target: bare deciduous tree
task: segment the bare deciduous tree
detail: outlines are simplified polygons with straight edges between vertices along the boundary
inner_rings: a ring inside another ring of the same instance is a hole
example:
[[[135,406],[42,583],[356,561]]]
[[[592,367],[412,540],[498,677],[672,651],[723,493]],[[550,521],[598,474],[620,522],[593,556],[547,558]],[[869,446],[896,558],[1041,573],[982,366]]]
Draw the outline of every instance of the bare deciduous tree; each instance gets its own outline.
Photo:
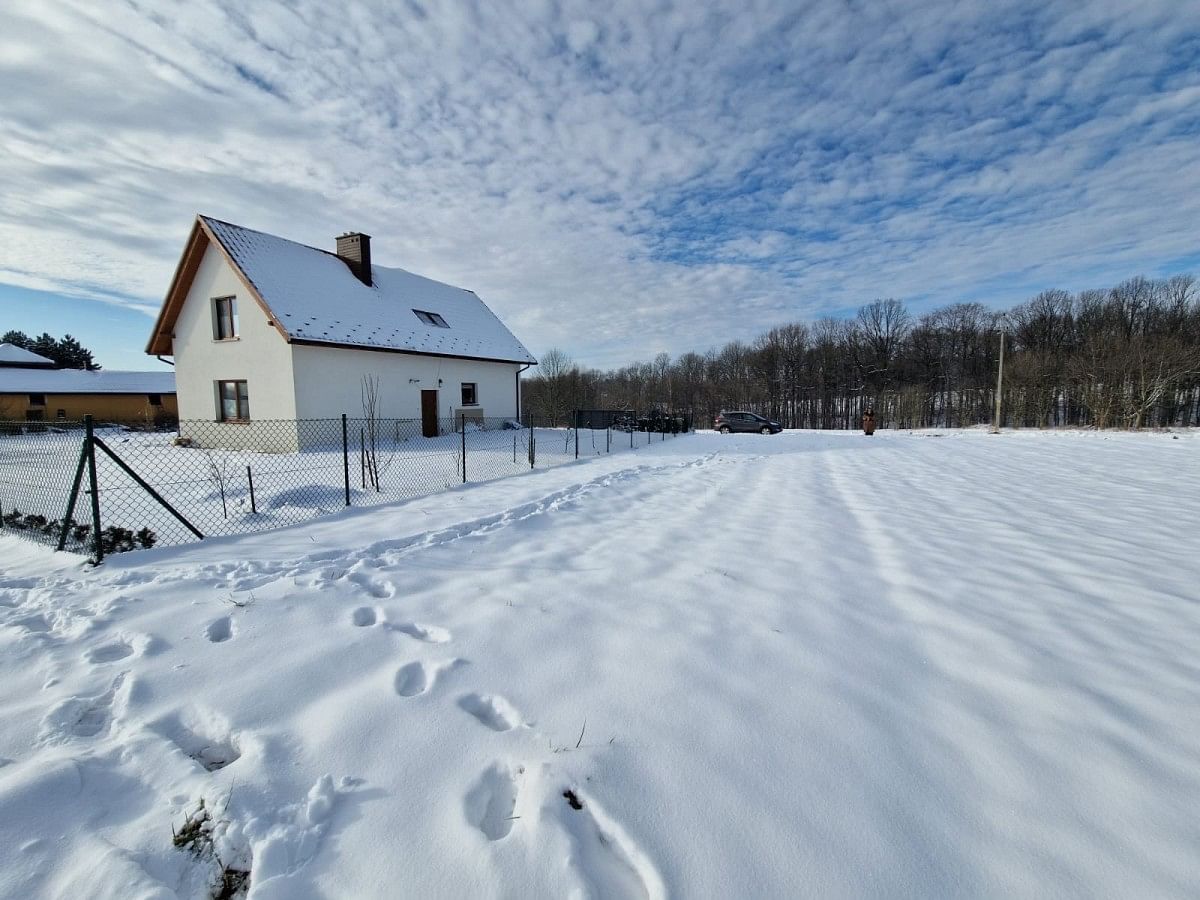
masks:
[[[856,425],[865,406],[874,405],[880,427],[963,426],[989,422],[995,400],[999,326],[1007,335],[1003,404],[1005,424],[1034,427],[1074,426],[1129,427],[1200,424],[1200,292],[1192,275],[1179,275],[1163,280],[1132,278],[1108,290],[1044,291],[1004,314],[975,303],[950,304],[914,319],[897,299],[875,300],[849,319],[828,318],[774,328],[749,343],[737,340],[703,353],[684,353],[673,362],[666,354],[604,373],[581,369],[559,350],[547,353],[538,376],[529,380],[526,399],[541,415],[563,419],[574,408],[648,409],[669,404],[701,421],[724,409],[746,408],[779,419],[786,427],[849,428]]]

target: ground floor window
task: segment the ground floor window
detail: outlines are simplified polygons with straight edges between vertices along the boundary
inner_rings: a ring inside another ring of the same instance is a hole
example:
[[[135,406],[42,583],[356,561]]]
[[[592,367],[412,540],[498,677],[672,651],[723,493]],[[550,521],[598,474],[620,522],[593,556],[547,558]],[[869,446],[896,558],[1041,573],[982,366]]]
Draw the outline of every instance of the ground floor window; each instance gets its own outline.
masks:
[[[61,409],[57,409],[56,418],[61,420],[66,418],[66,413],[65,409],[59,408]]]
[[[218,413],[220,421],[245,421],[250,419],[247,384],[246,380],[217,381],[218,407]]]
[[[44,411],[40,409],[31,409],[26,411],[26,420],[31,422],[44,421]]]
[[[472,406],[477,405],[477,387],[476,383],[461,383],[461,405],[466,406]]]

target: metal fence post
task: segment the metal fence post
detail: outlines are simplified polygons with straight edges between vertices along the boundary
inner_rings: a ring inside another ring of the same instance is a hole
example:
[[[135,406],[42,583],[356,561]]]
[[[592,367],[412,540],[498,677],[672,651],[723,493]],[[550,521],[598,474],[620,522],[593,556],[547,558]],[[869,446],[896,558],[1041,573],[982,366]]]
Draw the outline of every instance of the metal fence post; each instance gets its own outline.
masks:
[[[579,431],[580,411],[575,409],[574,414],[575,460],[579,459]]]
[[[460,413],[461,440],[462,462],[462,482],[467,484],[467,467],[466,456],[467,450],[466,441],[465,418],[465,413]]]
[[[59,538],[56,549],[60,551],[64,550],[69,529],[73,523],[73,518],[84,471],[88,456],[89,442],[85,439],[82,446],[69,498],[67,510],[63,517]],[[3,507],[0,503],[0,513],[4,512]],[[2,517],[0,517],[0,524],[2,524]]]
[[[103,542],[101,532],[101,518],[95,458],[94,429],[93,418],[90,414],[84,416],[85,432],[85,440],[87,451],[89,485],[91,494],[92,522],[94,545],[94,562],[97,566],[103,562]]]
[[[606,453],[611,453],[611,425],[606,427]]]
[[[347,415],[343,413],[341,417],[342,431],[343,455],[345,506],[351,506],[348,454],[348,434]]]
[[[253,479],[250,465],[246,465],[246,470],[249,488],[249,492],[252,514],[257,514]]]

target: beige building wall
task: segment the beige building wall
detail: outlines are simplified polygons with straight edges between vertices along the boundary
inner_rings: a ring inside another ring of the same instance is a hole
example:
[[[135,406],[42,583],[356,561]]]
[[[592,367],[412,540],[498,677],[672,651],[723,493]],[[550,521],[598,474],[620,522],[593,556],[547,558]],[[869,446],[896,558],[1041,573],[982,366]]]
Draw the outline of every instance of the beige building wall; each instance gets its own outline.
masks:
[[[29,393],[15,394],[0,394],[0,419],[26,420],[35,419],[51,422],[57,419],[78,420],[90,414],[98,421],[109,420],[124,423],[154,422],[156,417],[166,416],[174,418],[179,414],[176,395],[160,394],[161,405],[156,406],[150,403],[150,394],[117,394],[105,393],[83,394],[44,394],[45,404],[31,403]]]

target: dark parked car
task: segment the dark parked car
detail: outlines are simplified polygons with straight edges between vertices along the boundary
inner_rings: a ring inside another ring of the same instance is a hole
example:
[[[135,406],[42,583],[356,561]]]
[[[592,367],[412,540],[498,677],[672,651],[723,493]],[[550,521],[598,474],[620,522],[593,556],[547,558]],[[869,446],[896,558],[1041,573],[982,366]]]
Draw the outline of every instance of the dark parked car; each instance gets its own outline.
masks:
[[[776,434],[783,430],[781,424],[751,412],[741,411],[721,412],[715,419],[714,428],[722,434],[734,432],[756,432],[764,434]]]

